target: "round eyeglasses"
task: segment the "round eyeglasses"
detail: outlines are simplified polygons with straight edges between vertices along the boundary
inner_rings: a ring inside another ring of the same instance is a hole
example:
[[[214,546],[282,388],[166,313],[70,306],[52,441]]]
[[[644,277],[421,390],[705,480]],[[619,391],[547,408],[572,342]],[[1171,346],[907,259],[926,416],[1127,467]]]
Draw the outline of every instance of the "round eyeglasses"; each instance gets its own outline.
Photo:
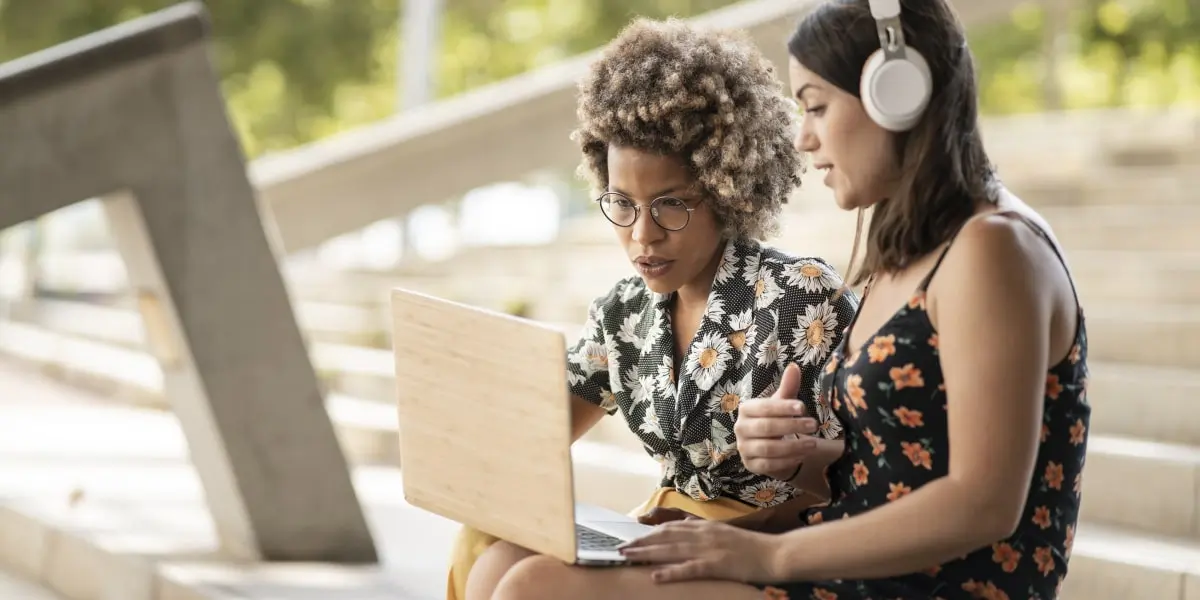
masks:
[[[690,216],[695,207],[690,207],[678,198],[665,196],[654,199],[649,206],[651,217],[658,226],[665,230],[676,231],[684,229],[690,221]],[[620,227],[630,227],[638,220],[642,206],[619,192],[606,192],[596,199],[605,217],[613,224]]]

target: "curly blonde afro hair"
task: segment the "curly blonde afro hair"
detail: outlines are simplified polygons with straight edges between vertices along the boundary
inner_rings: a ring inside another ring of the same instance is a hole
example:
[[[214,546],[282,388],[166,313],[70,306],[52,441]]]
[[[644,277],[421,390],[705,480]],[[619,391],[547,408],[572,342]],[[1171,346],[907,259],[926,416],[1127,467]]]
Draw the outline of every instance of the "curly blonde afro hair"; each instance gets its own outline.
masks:
[[[799,185],[803,158],[793,147],[792,128],[798,111],[784,94],[771,64],[748,39],[730,32],[698,30],[675,18],[662,21],[639,19],[627,26],[605,49],[580,84],[577,115],[581,124],[571,137],[579,143],[584,157],[579,170],[599,191],[608,189],[607,151],[610,144],[682,158],[699,183],[724,228],[724,236],[735,239],[763,239],[777,233],[780,210],[790,194]]]

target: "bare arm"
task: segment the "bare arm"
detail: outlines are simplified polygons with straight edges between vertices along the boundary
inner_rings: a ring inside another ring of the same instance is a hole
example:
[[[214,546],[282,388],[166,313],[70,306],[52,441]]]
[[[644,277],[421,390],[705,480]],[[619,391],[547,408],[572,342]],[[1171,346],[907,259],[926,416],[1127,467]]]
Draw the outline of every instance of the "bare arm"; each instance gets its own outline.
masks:
[[[938,298],[939,346],[948,399],[950,456],[949,474],[892,503],[852,518],[804,528],[780,536],[773,569],[782,580],[861,579],[894,576],[926,569],[968,553],[1011,534],[1020,520],[1034,466],[1039,436],[1052,311],[1051,295],[1043,291],[1054,284],[1039,275],[1038,263],[1046,260],[1042,252],[1034,250],[1030,232],[1006,219],[995,217],[974,221],[965,228],[941,269],[942,282],[954,291]]]
[[[571,395],[571,421],[572,441],[577,441],[599,422],[607,413],[603,408],[576,395]]]

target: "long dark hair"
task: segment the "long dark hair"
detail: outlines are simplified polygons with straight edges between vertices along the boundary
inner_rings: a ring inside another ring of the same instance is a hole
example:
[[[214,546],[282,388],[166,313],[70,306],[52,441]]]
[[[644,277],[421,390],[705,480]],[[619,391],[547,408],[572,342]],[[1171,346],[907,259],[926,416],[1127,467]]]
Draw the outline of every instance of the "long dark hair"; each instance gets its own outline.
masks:
[[[852,285],[860,284],[873,274],[895,272],[938,248],[952,237],[981,202],[996,202],[996,176],[985,151],[978,123],[977,91],[973,58],[968,47],[963,26],[946,0],[901,0],[905,42],[923,55],[931,69],[933,94],[924,116],[912,130],[896,136],[901,178],[893,194],[875,205],[868,231],[866,253],[857,275],[849,278]],[[802,19],[788,42],[788,52],[808,70],[859,98],[862,65],[881,46],[867,0],[832,0],[817,7]],[[855,248],[860,244],[856,233]]]

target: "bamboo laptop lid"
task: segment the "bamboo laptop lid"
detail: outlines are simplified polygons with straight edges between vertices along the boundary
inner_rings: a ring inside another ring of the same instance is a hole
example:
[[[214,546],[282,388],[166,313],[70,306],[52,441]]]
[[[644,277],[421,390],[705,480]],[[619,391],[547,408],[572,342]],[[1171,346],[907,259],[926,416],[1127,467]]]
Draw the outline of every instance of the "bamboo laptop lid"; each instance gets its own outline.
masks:
[[[405,498],[411,504],[534,551],[572,563],[576,558],[576,547],[569,393],[566,377],[566,342],[562,331],[543,324],[402,289],[392,291],[393,346],[400,434],[401,471]]]

